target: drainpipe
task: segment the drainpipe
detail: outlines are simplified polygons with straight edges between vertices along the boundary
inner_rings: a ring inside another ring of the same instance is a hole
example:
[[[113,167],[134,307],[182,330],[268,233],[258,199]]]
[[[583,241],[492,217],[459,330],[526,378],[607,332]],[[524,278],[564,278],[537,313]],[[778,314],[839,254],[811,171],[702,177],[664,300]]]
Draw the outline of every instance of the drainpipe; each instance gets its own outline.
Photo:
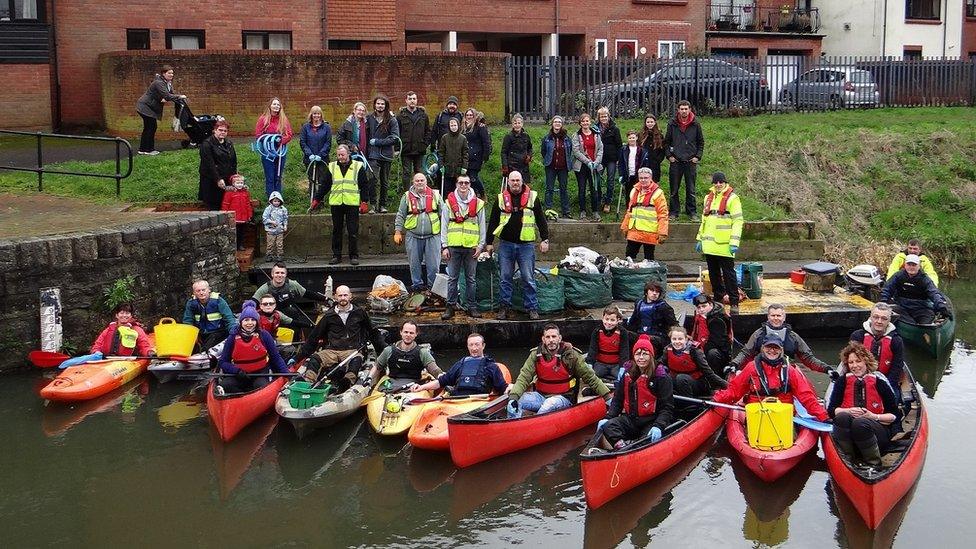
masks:
[[[888,0],[885,0],[883,10],[883,28],[882,41],[881,56],[886,58],[886,42],[887,20],[887,16]]]
[[[53,116],[52,125],[55,131],[60,131],[62,123],[61,106],[61,89],[59,76],[58,51],[56,5],[56,0],[51,0],[51,20],[50,27],[51,37],[49,41],[51,53],[51,60],[49,68],[53,73],[53,90],[54,94],[53,103]]]
[[[322,50],[328,50],[328,32],[327,28],[328,20],[328,7],[327,9],[328,0],[321,0],[321,34]]]

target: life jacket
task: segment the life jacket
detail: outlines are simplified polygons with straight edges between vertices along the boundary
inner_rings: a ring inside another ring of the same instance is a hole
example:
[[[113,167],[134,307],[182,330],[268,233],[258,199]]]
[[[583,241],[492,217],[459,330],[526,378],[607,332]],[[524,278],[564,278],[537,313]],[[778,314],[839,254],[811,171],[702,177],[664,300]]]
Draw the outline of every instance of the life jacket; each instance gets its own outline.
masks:
[[[714,200],[714,192],[709,192],[706,197],[704,203],[703,216],[713,215],[724,216],[728,214],[728,202],[733,193],[731,186],[727,185],[726,191],[722,195],[717,209],[712,209],[712,204]]]
[[[254,373],[262,371],[266,369],[269,362],[268,352],[260,338],[259,333],[255,332],[252,336],[249,341],[245,341],[239,333],[235,338],[233,349],[231,353],[231,362],[240,369],[248,373]]]
[[[462,208],[454,192],[448,194],[447,201],[451,216],[447,221],[447,246],[452,247],[474,248],[478,245],[480,238],[480,229],[478,219],[478,214],[484,206],[484,202],[475,196],[468,203],[466,208]]]
[[[641,417],[649,416],[654,414],[656,410],[656,396],[653,391],[653,381],[648,375],[644,374],[638,377],[636,381],[632,379],[632,377],[629,373],[623,376],[624,392],[623,412],[629,415]]]
[[[206,304],[201,304],[198,299],[192,297],[190,306],[193,315],[194,325],[198,327],[202,333],[214,332],[223,328],[223,318],[219,310],[219,301],[220,297],[218,293],[212,292]]]
[[[844,408],[863,407],[876,414],[884,413],[884,403],[878,389],[878,383],[887,383],[880,373],[872,372],[860,378],[851,373],[846,374],[844,396],[840,406]]]
[[[273,336],[276,336],[278,327],[280,326],[281,319],[281,315],[280,311],[276,310],[271,314],[267,315],[262,312],[259,312],[259,327]]]
[[[401,350],[398,345],[392,345],[391,354],[388,361],[389,377],[396,379],[405,379],[420,380],[424,366],[421,360],[420,349],[419,345],[415,344],[413,348],[408,351]]]
[[[708,315],[703,316],[697,313],[694,315],[692,331],[689,337],[693,343],[700,348],[704,348],[709,338],[710,333],[708,326]],[[734,338],[733,328],[731,318],[722,312],[724,322],[727,328],[727,333],[730,346]]]
[[[568,369],[558,354],[546,359],[542,352],[538,352],[536,360],[536,369],[535,390],[542,394],[547,396],[558,395],[563,395],[571,392],[576,385],[576,379],[570,374]]]
[[[785,337],[781,337],[785,356],[792,358],[796,358],[797,343],[793,332],[789,324],[784,324],[783,327]],[[761,351],[762,343],[767,335],[774,333],[765,321],[759,329],[763,331],[756,339],[752,352],[758,356]],[[774,330],[777,332],[781,330]]]
[[[432,234],[440,234],[440,201],[439,196],[431,187],[426,187],[423,203],[420,200],[412,191],[408,190],[406,193],[408,204],[408,213],[404,221],[403,228],[409,230],[415,229],[418,225],[420,215],[425,214],[430,218]]]
[[[507,186],[498,195],[498,205],[500,213],[498,226],[493,233],[496,237],[500,236],[503,229],[512,218],[512,212],[522,210],[522,225],[519,237],[523,242],[531,242],[536,240],[536,227],[535,214],[533,208],[538,194],[525,185],[518,205],[514,204],[512,196]]]
[[[281,287],[275,287],[273,283],[269,281],[267,291],[275,298],[277,307],[284,307],[291,299],[292,295],[289,282],[291,282],[286,278]]]
[[[481,394],[489,392],[490,387],[487,366],[490,360],[486,357],[469,357],[461,358],[461,370],[452,395],[466,395]]]
[[[621,334],[620,329],[616,329],[609,335],[606,334],[605,330],[601,328],[598,333],[596,361],[606,364],[617,365],[620,361],[620,354]]]
[[[681,353],[676,352],[672,346],[668,345],[666,348],[666,364],[671,375],[674,379],[679,374],[688,374],[694,379],[698,379],[703,375],[691,354],[692,350],[689,346]]]
[[[358,206],[360,203],[360,194],[358,184],[358,175],[359,171],[364,166],[358,161],[352,160],[344,175],[337,161],[329,164],[329,168],[332,179],[332,184],[329,195],[329,206],[345,205],[350,206]]]
[[[889,372],[893,358],[893,352],[891,348],[892,335],[885,335],[880,338],[876,338],[870,333],[866,331],[862,343],[872,354],[876,359],[878,363],[878,371],[885,375]]]
[[[125,356],[131,356],[135,354],[135,350],[138,338],[138,332],[132,327],[125,325],[119,325],[113,321],[115,327],[108,355]]]
[[[757,356],[754,361],[754,365],[759,382],[759,387],[755,387],[749,394],[748,398],[750,402],[761,400],[761,397],[767,397],[771,396],[776,397],[785,402],[788,396],[788,402],[792,403],[793,399],[790,392],[789,379],[789,370],[791,366],[789,359],[784,354],[783,363],[778,369],[776,377],[771,377],[767,374],[765,365],[760,356]],[[755,395],[758,391],[759,396]],[[771,369],[775,367],[770,366]]]
[[[643,333],[650,334],[655,327],[654,325],[659,314],[659,310],[667,304],[663,299],[659,299],[651,303],[647,303],[644,299],[640,299],[635,304],[635,308],[638,312],[640,323],[639,333]]]
[[[652,199],[656,198],[659,194],[663,194],[656,182],[652,182],[648,190],[644,191],[635,186],[631,193],[629,208],[630,214],[630,220],[628,229],[657,234],[658,231],[658,215],[657,210],[652,203]],[[643,198],[638,200],[639,195]]]

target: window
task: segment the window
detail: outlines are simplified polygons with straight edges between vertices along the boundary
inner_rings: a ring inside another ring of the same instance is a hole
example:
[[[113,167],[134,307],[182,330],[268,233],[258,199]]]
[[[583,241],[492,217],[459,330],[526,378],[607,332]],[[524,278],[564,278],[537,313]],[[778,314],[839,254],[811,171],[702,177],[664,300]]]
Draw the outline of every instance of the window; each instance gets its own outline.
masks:
[[[906,6],[905,15],[906,19],[941,20],[941,0],[906,0]]]
[[[658,57],[664,59],[676,57],[678,53],[679,53],[685,49],[685,41],[658,41]]]
[[[603,59],[607,58],[607,39],[595,39],[594,59]],[[970,0],[975,2],[976,0]]]
[[[146,50],[150,49],[150,33],[149,29],[127,29],[126,32],[127,50]]]
[[[292,37],[290,32],[243,31],[243,48],[247,50],[291,50]]]
[[[361,42],[357,40],[329,40],[328,45],[329,49],[336,50],[361,50]]]
[[[37,0],[0,0],[0,21],[34,21],[43,20],[43,15],[44,3]]]
[[[174,50],[193,50],[205,48],[205,30],[188,30],[180,29],[178,30],[166,30],[165,34],[166,48]]]
[[[908,60],[922,60],[922,51],[921,47],[917,46],[906,46],[903,50],[903,59]]]
[[[617,58],[636,58],[637,54],[637,40],[615,40],[615,50]]]
[[[967,17],[976,17],[976,0],[966,0],[966,4],[965,13]]]

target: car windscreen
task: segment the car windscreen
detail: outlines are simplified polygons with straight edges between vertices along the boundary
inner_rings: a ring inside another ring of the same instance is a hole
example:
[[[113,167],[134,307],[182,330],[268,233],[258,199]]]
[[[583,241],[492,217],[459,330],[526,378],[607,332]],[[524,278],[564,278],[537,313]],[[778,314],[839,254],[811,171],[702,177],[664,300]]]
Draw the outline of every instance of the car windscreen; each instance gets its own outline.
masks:
[[[854,83],[873,83],[873,79],[871,73],[864,71],[852,71],[850,74],[849,80]]]

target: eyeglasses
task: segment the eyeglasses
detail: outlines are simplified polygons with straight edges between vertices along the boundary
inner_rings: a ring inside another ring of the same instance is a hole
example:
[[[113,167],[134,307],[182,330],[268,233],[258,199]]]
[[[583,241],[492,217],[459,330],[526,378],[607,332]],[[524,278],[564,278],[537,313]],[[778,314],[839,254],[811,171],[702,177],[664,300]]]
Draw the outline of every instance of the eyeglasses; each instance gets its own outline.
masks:
[[[634,353],[635,356],[640,355],[650,355],[650,352],[646,350],[642,349],[638,349],[640,350],[636,350]]]

